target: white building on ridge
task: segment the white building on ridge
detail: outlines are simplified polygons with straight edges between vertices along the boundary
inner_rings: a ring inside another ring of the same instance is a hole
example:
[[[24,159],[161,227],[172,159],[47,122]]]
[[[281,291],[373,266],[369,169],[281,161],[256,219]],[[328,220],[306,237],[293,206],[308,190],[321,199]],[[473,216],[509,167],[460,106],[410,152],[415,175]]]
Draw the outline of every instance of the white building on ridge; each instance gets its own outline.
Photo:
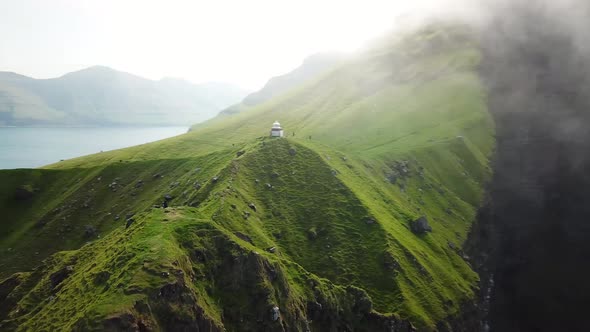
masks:
[[[270,136],[273,137],[283,137],[284,134],[283,129],[278,121],[275,121],[271,129]]]

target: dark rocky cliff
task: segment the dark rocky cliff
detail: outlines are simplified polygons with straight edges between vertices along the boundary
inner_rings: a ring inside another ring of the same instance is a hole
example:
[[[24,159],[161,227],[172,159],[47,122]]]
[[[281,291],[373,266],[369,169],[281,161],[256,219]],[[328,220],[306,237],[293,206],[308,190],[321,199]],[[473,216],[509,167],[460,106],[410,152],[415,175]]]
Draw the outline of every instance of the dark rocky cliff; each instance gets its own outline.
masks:
[[[487,322],[482,328],[496,331],[589,331],[590,325],[585,317],[590,297],[590,168],[590,57],[574,28],[589,21],[567,22],[573,19],[547,7],[528,4],[513,7],[510,13],[496,18],[482,37],[484,57],[482,73],[489,90],[489,108],[496,122],[497,149],[494,164],[494,177],[489,187],[487,200],[479,213],[479,219],[472,232],[469,244],[473,262],[482,279],[482,301],[480,309]],[[590,5],[579,2],[575,8],[579,17],[588,17]]]

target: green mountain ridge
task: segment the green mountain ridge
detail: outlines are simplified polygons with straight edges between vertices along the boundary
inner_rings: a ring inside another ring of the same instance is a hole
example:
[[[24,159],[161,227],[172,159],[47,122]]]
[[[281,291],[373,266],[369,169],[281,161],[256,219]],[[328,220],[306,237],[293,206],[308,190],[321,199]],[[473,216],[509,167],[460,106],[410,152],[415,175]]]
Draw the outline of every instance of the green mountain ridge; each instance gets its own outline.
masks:
[[[1,224],[0,251],[0,290],[0,329],[94,330],[218,330],[359,331],[447,329],[464,304],[473,300],[478,278],[464,258],[461,249],[481,201],[483,188],[490,175],[489,158],[494,147],[493,123],[486,109],[485,94],[476,71],[481,56],[468,28],[461,26],[430,26],[399,40],[380,44],[285,93],[232,114],[224,114],[195,127],[185,135],[153,143],[68,160],[39,169],[1,171],[0,209],[7,217]],[[278,119],[285,128],[287,139],[266,139],[271,123]],[[424,216],[431,231],[416,233],[414,222]],[[159,207],[166,200],[168,208]]]
[[[251,107],[256,106],[288,92],[325,73],[338,66],[338,64],[346,59],[346,55],[335,53],[319,53],[307,57],[300,66],[285,74],[269,79],[263,88],[246,96],[239,104],[233,105],[222,111],[220,114],[225,115],[230,115],[244,111]]]
[[[80,71],[69,73],[57,78],[47,79],[35,79],[13,73],[5,72],[0,73],[0,125],[24,126],[35,125],[185,125],[206,120],[216,115],[220,110],[239,101],[245,96],[246,92],[232,85],[221,83],[205,83],[196,85],[186,81],[177,79],[164,79],[157,81],[152,81],[124,72],[120,72],[104,66],[94,66]]]

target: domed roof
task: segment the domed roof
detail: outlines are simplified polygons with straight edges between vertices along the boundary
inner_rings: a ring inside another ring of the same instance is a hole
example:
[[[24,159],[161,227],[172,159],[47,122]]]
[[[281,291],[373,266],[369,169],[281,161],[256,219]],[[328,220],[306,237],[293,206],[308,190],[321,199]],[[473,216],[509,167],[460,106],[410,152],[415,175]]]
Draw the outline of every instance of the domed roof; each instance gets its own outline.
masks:
[[[275,128],[281,128],[281,126],[279,122],[278,121],[278,120],[274,122],[272,127]]]

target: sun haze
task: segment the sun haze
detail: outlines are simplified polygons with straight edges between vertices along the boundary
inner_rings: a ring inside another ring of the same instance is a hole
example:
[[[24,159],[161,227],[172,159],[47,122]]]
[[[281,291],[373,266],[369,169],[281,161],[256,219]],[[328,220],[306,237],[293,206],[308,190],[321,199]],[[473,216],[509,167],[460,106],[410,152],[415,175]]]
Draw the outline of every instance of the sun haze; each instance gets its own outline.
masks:
[[[0,58],[1,70],[12,71],[38,78],[56,77],[68,72],[95,65],[104,65],[152,79],[159,79],[165,76],[181,77],[194,82],[225,81],[250,89],[260,88],[269,77],[288,71],[298,65],[305,56],[321,51],[351,51],[390,28],[397,17],[416,4],[409,5],[402,1],[314,1],[308,0],[287,2],[262,0],[246,1],[223,0],[219,1],[120,1],[60,0],[54,1],[25,0],[0,2]]]

